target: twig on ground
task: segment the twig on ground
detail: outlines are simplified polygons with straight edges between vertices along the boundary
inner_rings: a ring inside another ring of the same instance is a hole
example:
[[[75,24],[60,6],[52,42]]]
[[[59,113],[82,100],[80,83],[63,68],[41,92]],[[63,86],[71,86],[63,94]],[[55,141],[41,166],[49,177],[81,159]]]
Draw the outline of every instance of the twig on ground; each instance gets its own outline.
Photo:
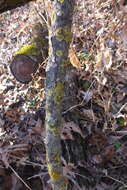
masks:
[[[16,176],[18,178],[19,178],[20,181],[30,190],[32,190],[24,181],[13,168],[9,165],[9,167],[13,172]]]

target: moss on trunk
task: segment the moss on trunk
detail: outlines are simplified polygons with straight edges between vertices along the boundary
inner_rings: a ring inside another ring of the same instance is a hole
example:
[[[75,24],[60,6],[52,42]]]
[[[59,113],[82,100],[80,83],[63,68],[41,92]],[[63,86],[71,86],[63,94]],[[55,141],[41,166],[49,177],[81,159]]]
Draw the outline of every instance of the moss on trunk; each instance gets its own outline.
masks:
[[[26,44],[22,47],[16,52],[15,52],[13,56],[20,55],[20,54],[24,54],[29,56],[33,59],[39,63],[40,63],[46,59],[48,55],[48,38],[47,40],[48,35],[48,31],[45,25],[43,27],[42,24],[38,23],[32,26],[32,31],[33,39],[27,44]]]

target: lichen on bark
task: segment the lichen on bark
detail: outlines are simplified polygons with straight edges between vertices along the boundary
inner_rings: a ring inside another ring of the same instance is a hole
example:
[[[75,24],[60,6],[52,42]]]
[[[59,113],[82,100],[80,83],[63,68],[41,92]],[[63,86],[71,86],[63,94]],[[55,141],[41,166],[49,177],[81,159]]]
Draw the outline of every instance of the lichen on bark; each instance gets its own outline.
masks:
[[[46,150],[47,164],[48,170],[52,183],[54,190],[64,190],[66,187],[67,180],[65,180],[63,173],[61,157],[61,141],[62,117],[62,104],[64,93],[64,87],[66,71],[67,67],[68,53],[69,47],[71,40],[72,35],[71,32],[72,17],[73,13],[74,0],[54,0],[52,2],[53,6],[51,22],[51,26],[49,29],[49,59],[48,64],[46,70]]]

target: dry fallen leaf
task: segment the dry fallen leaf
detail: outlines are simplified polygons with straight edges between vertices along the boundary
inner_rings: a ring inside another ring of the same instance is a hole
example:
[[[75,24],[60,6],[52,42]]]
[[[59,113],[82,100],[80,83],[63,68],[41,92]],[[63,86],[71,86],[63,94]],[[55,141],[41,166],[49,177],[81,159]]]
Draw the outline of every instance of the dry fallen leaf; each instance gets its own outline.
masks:
[[[84,136],[81,130],[77,124],[72,121],[70,122],[68,122],[64,123],[62,133],[62,138],[65,139],[69,139],[74,140],[73,136],[73,132],[80,134],[84,139]]]
[[[0,76],[4,73],[4,69],[1,65],[0,68]]]
[[[95,122],[97,119],[92,109],[83,109],[83,113],[82,114],[86,117],[87,117]]]
[[[96,71],[103,72],[105,69],[107,71],[111,68],[112,64],[112,55],[109,49],[110,48],[106,48],[102,51],[100,53],[99,51],[96,57],[96,61],[95,68]]]
[[[81,69],[81,65],[75,51],[73,48],[70,48],[69,51],[69,56],[71,64],[75,67],[79,69]]]
[[[109,49],[110,48],[106,48],[103,53],[104,57],[103,55],[103,62],[105,67],[107,71],[111,68],[112,64],[112,55]]]

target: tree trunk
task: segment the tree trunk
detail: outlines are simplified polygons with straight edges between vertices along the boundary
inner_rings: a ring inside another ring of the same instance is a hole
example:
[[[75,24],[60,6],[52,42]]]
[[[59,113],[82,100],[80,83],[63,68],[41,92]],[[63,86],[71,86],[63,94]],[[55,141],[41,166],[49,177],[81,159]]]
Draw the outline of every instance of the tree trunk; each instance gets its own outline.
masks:
[[[54,190],[62,190],[66,189],[67,180],[64,178],[61,159],[62,152],[61,149],[61,139],[62,119],[61,121],[62,115],[62,104],[64,93],[64,89],[65,75],[69,64],[68,57],[68,51],[71,40],[71,36],[72,36],[71,32],[72,16],[73,10],[74,0],[55,0],[51,2],[53,6],[53,10],[51,21],[51,26],[49,30],[49,59],[48,64],[46,70],[46,141],[47,161],[48,171],[51,179],[52,185]]]

